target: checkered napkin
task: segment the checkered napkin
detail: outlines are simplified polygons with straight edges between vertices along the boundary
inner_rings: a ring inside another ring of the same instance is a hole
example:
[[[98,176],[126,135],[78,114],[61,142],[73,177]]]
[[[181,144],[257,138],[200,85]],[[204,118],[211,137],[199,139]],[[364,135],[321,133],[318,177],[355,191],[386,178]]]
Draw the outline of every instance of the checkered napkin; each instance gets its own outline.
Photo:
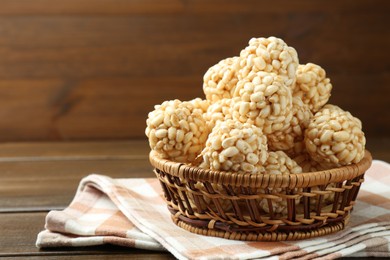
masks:
[[[390,164],[375,160],[365,176],[365,182],[362,186],[348,226],[342,231],[322,237],[307,240],[287,242],[248,242],[196,235],[178,227],[173,223],[162,197],[160,186],[157,179],[112,179],[108,177],[99,175],[91,175],[85,178],[81,182],[76,195],[69,207],[62,211],[52,211],[47,215],[45,229],[38,236],[36,244],[39,248],[69,246],[73,247],[109,244],[153,250],[167,250],[179,259],[247,259],[251,258],[272,259],[287,259],[291,258],[308,259],[332,259],[344,256],[367,256],[390,257]]]

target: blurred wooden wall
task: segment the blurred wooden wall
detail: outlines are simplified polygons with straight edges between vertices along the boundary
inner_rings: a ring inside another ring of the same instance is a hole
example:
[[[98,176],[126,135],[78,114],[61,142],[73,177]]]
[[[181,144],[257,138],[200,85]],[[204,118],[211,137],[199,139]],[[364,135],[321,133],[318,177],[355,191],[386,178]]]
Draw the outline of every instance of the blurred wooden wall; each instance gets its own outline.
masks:
[[[274,35],[282,38],[298,51],[301,63],[314,62],[325,68],[334,85],[331,102],[337,104],[362,119],[367,136],[389,136],[390,130],[389,110],[390,86],[390,5],[388,0],[376,1],[372,0],[266,1],[148,0],[1,0],[0,5],[0,141],[100,139],[144,138],[145,120],[153,105],[169,99],[179,98],[184,101],[202,95],[202,77],[207,68],[224,58],[237,55],[251,37],[268,36]]]

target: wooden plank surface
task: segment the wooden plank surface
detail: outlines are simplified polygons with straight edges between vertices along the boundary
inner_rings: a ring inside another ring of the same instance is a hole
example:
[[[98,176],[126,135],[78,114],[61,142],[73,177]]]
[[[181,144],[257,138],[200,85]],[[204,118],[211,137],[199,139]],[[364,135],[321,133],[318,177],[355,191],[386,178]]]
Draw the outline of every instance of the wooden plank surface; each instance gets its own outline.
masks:
[[[61,161],[1,163],[0,166],[1,175],[0,192],[0,211],[33,211],[64,207],[70,202],[74,195],[79,182],[84,177],[92,173],[101,174],[116,178],[155,177],[147,159],[117,160],[100,160],[89,160]]]
[[[138,1],[71,0],[67,1],[51,0],[3,0],[0,4],[0,141],[58,140],[117,139],[144,136],[145,120],[153,105],[169,99],[177,98],[186,100],[202,95],[202,78],[205,71],[221,59],[239,54],[252,36],[280,36],[298,51],[301,63],[313,62],[325,67],[334,86],[331,102],[339,105],[362,119],[368,137],[389,136],[390,126],[388,111],[390,52],[386,51],[390,43],[390,29],[388,25],[389,1],[354,0],[342,1],[296,1],[280,0],[267,3],[252,0],[238,1],[184,1],[172,0],[161,2],[156,0]]]
[[[146,140],[140,141],[114,142],[61,143],[52,144],[48,143],[28,143],[6,144],[0,145],[0,170],[1,174],[0,191],[0,212],[31,211],[38,211],[62,208],[69,204],[75,193],[78,184],[83,177],[93,173],[106,175],[115,178],[143,178],[154,177],[148,158],[149,149]]]
[[[143,158],[147,158],[150,150],[147,139],[146,138],[134,140],[114,141],[65,142],[36,142],[0,143],[0,161],[9,162],[21,160],[24,161],[45,161],[79,159],[97,159],[101,158],[110,159],[122,159]]]
[[[247,6],[260,6],[257,0],[242,0],[239,2],[232,0],[216,0],[212,1],[202,0],[193,1],[165,0],[163,3],[155,0],[145,0],[141,1],[133,0],[111,0],[109,4],[104,0],[69,0],[65,1],[57,0],[50,0],[51,5],[47,5],[48,0],[2,0],[2,7],[0,14],[11,15],[16,15],[37,14],[41,15],[86,14],[101,14],[105,15],[130,14],[150,14],[182,11],[191,12],[206,12],[229,13],[243,12],[247,13],[256,12],[265,13],[271,11],[273,12],[288,13],[292,11],[317,11],[320,5],[323,10],[328,11],[346,10],[361,11],[376,11],[378,7],[365,0],[345,0],[341,2],[335,2],[331,4],[326,0],[319,0],[315,2],[304,0],[297,0],[293,3],[285,0],[276,0],[275,3],[258,10],[254,8],[251,9]],[[387,4],[387,0],[375,0],[375,5],[384,6]]]

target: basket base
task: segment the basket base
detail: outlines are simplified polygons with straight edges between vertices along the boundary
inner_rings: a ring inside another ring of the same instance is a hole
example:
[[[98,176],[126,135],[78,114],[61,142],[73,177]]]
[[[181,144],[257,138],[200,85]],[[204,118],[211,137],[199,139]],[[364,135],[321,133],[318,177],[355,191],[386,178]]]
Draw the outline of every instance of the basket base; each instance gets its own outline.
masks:
[[[308,231],[290,231],[286,232],[280,231],[276,231],[263,233],[255,232],[231,232],[212,229],[207,228],[203,228],[197,227],[181,220],[176,218],[172,214],[172,220],[177,226],[193,233],[201,235],[217,237],[234,240],[249,241],[276,241],[299,240],[312,238],[327,235],[344,229],[345,225],[343,222],[334,223],[330,223],[325,226],[321,227]]]

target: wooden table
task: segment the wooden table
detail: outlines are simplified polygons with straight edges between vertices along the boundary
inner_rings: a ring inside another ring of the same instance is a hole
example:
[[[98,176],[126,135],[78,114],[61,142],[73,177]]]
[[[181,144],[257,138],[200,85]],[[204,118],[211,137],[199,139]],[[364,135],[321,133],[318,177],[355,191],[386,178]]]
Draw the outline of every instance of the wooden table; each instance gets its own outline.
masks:
[[[69,204],[75,193],[78,184],[81,178],[91,173],[98,173],[117,178],[154,177],[148,158],[149,149],[146,140],[134,140],[130,141],[78,142],[54,143],[5,143],[0,145],[0,256],[4,257],[27,258],[40,258],[44,256],[49,259],[90,258],[98,259],[107,258],[120,259],[131,256],[141,259],[174,259],[169,253],[156,252],[112,246],[87,247],[79,248],[64,248],[39,250],[35,246],[36,235],[43,229],[45,216],[51,209],[62,209]],[[390,139],[376,139],[370,141],[368,146],[375,158],[390,161]]]

